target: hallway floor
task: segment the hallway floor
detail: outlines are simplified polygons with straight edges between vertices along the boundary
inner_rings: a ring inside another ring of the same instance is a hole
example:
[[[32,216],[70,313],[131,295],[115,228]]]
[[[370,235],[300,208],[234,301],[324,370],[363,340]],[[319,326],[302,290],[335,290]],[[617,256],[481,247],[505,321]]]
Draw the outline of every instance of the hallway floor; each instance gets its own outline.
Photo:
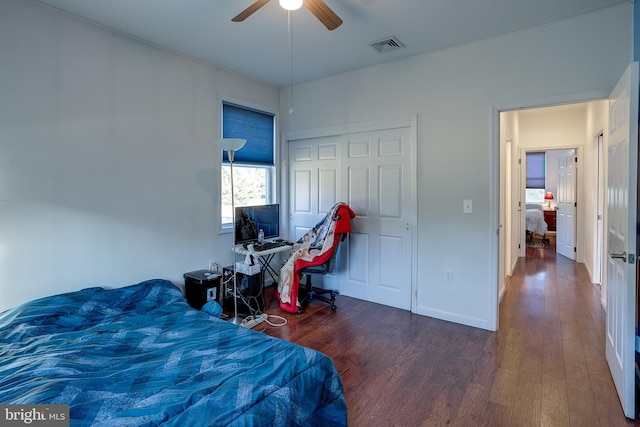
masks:
[[[591,284],[585,266],[556,254],[553,245],[546,249],[527,248],[527,257],[519,260],[515,273],[509,282],[500,307],[500,329],[498,336],[506,339],[506,345],[498,345],[504,361],[496,375],[504,383],[506,394],[492,397],[514,407],[514,412],[523,416],[522,425],[577,426],[589,426],[628,425],[621,408],[605,357],[605,314],[599,299],[599,290]]]

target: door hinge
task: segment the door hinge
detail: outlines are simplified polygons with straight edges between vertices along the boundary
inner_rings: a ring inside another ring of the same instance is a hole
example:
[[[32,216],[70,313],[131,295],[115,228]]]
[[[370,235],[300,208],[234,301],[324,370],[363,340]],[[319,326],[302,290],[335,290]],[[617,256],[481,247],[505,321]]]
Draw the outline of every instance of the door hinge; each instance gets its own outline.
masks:
[[[574,156],[574,162],[577,163],[578,161],[577,155],[575,158]]]
[[[635,264],[636,258],[635,254],[629,254],[627,255],[628,263],[631,264]]]
[[[574,247],[573,250],[575,254],[577,251],[577,247]]]

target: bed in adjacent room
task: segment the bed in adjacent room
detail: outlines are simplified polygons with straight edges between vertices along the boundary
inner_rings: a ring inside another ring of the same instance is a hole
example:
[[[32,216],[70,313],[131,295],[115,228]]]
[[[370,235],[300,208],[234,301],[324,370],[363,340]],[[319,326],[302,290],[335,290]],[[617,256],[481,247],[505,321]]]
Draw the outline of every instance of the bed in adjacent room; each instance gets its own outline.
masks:
[[[536,204],[532,204],[526,203],[526,223],[527,239],[528,241],[536,235],[538,235],[543,239],[548,230],[548,226],[544,219],[544,213],[542,205]]]
[[[341,379],[331,359],[319,352],[234,325],[190,307],[177,287],[165,280],[152,280],[135,285],[109,290],[94,288],[34,300],[0,314],[0,402],[4,404],[70,404],[71,425],[174,425],[178,426],[211,425],[283,425],[347,425],[347,414]]]

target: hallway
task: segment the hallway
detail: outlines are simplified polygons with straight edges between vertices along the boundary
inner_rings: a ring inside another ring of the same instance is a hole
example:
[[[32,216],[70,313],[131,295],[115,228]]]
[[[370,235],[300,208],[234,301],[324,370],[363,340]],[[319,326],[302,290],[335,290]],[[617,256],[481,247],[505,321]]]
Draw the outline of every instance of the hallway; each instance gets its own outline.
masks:
[[[605,357],[605,313],[601,306],[597,291],[591,283],[584,266],[556,254],[553,246],[546,249],[527,248],[527,257],[519,259],[516,270],[508,285],[500,307],[500,325],[498,353],[503,355],[503,362],[495,377],[504,381],[504,396],[492,396],[492,400],[505,399],[504,404],[513,408],[512,416],[519,413],[522,417],[522,425],[564,425],[579,426],[628,425],[623,415]]]

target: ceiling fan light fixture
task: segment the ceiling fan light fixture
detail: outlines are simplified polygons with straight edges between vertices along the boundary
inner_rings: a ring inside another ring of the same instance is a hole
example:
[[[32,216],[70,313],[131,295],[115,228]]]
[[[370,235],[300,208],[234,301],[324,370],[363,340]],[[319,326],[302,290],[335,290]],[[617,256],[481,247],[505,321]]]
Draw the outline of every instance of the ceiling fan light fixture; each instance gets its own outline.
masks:
[[[288,11],[293,11],[298,9],[304,5],[329,31],[335,30],[343,23],[342,19],[332,10],[327,6],[324,0],[279,0],[280,7]],[[272,0],[255,0],[252,4],[241,12],[236,16],[232,18],[232,22],[242,22],[258,10],[270,2]]]
[[[279,2],[280,6],[286,10],[291,11],[299,9],[303,4],[303,0],[279,0]]]

